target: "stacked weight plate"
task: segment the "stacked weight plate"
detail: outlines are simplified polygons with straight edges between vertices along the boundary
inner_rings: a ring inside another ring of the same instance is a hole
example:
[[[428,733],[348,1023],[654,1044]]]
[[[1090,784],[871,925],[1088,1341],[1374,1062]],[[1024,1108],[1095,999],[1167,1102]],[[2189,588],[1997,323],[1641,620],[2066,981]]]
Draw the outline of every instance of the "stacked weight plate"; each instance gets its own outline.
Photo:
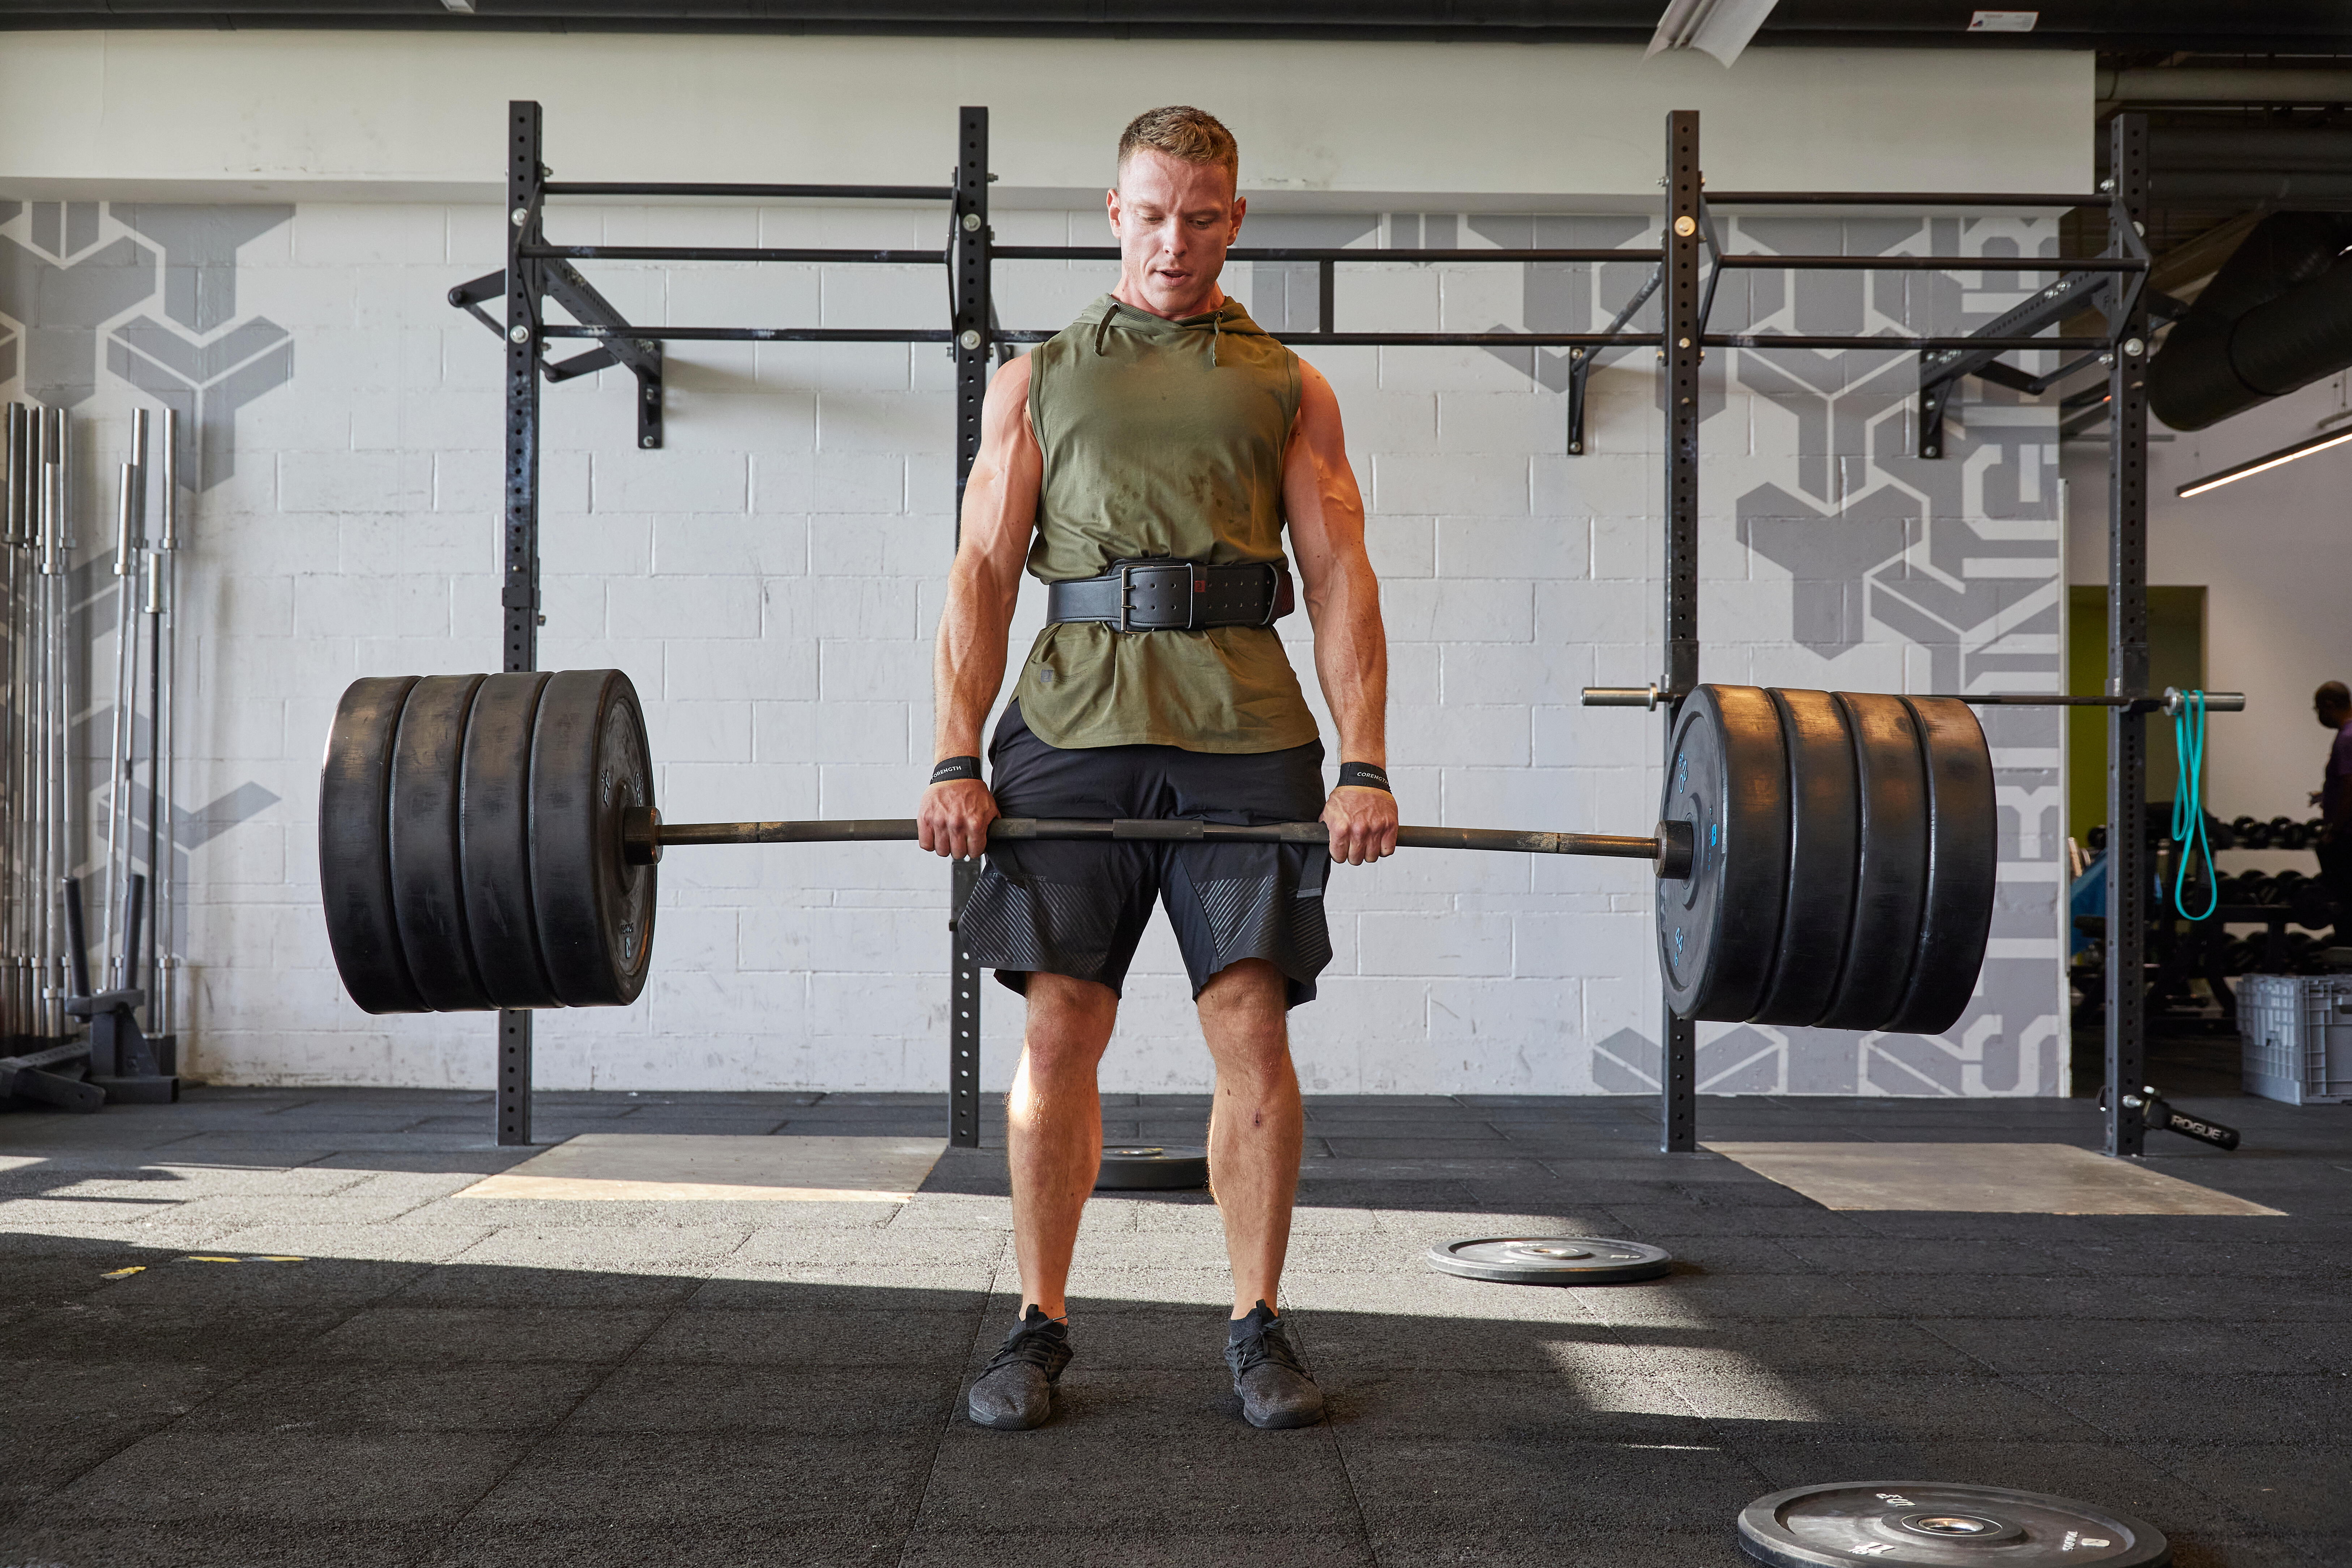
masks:
[[[656,868],[629,865],[618,852],[622,812],[653,805],[652,773],[642,713],[631,682],[617,670],[361,679],[343,695],[322,769],[320,810],[320,876],[331,943],[347,991],[369,1013],[625,1005],[639,994],[647,973],[655,918]]]
[[[1965,1009],[1981,967],[1993,903],[1998,821],[1989,748],[1970,710],[1951,700],[1702,685],[1685,701],[1678,719],[1660,817],[1687,826],[1693,847],[1689,875],[1657,883],[1656,926],[1663,975],[1673,1010],[1683,1018],[1922,1033],[1947,1029]]]

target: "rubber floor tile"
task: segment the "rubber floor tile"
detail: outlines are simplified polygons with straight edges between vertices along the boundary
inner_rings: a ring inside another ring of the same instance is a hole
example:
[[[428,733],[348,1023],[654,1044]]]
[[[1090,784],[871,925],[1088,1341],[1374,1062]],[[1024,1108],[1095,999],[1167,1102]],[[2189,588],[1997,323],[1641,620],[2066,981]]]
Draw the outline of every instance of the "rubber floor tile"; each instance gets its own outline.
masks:
[[[746,1310],[683,1310],[665,1320],[635,1352],[638,1361],[816,1366],[961,1366],[971,1343],[975,1316],[961,1303],[942,1302],[948,1310],[930,1311],[850,1311],[835,1309]]]
[[[314,1353],[323,1358],[404,1363],[494,1362],[609,1362],[620,1360],[662,1320],[660,1311],[572,1308],[508,1308],[382,1306],[355,1313],[318,1342]]]
[[[1489,1553],[1520,1552],[1526,1533],[1542,1533],[1556,1542],[1707,1537],[1732,1526],[1738,1509],[1760,1490],[1754,1468],[1694,1430],[1676,1440],[1618,1442],[1542,1438],[1522,1433],[1389,1440],[1341,1436],[1349,1472],[1375,1542],[1448,1542],[1454,1560],[1484,1563]],[[1576,1551],[1556,1552],[1553,1562],[1581,1563]],[[1409,1548],[1399,1554],[1403,1561],[1418,1560]]]
[[[899,1561],[900,1537],[895,1525],[855,1515],[788,1523],[732,1518],[699,1527],[690,1521],[652,1525],[631,1521],[513,1522],[469,1517],[416,1558],[402,1560],[415,1568],[807,1568],[811,1565],[894,1565]]]
[[[386,1306],[418,1309],[597,1308],[657,1310],[683,1305],[709,1282],[703,1276],[658,1273],[631,1274],[600,1270],[478,1265],[448,1263],[425,1270],[385,1300]]]
[[[1206,1568],[1265,1563],[1289,1568],[1378,1568],[1381,1562],[1358,1531],[1298,1527],[1282,1520],[1235,1524],[1216,1533],[1165,1530],[1128,1510],[1105,1508],[1083,1523],[1060,1519],[1018,1529],[959,1529],[950,1532],[919,1526],[895,1562],[908,1568],[1034,1568],[1043,1563],[1081,1568]]]
[[[426,1559],[444,1531],[444,1525],[383,1521],[287,1521],[233,1516],[194,1517],[156,1521],[16,1520],[0,1526],[0,1563],[77,1568],[406,1568]]]
[[[2337,1343],[2336,1335],[2313,1331],[2307,1343],[2294,1331],[2217,1332],[2213,1325],[2195,1321],[1937,1318],[1921,1326],[1992,1371],[2006,1373],[2079,1373],[2165,1379],[2175,1375],[2309,1373],[2321,1369],[2312,1352],[2313,1343]]]
[[[455,1521],[522,1455],[530,1439],[524,1434],[431,1433],[320,1434],[298,1420],[230,1429],[174,1426],[132,1444],[35,1505],[14,1523],[32,1525],[133,1520],[162,1523],[201,1515],[238,1515],[288,1521],[385,1521],[395,1525]]]
[[[884,1438],[910,1431],[934,1431],[961,1399],[961,1379],[951,1368],[836,1367],[632,1363],[604,1377],[566,1417],[566,1430],[583,1433],[742,1433],[753,1441],[770,1442],[786,1436],[821,1443],[835,1438]]]
[[[488,1433],[543,1431],[555,1426],[597,1384],[603,1370],[572,1363],[384,1364],[299,1360],[257,1371],[220,1391],[184,1416],[184,1429],[227,1434],[260,1430],[313,1433],[320,1436],[411,1432]]]

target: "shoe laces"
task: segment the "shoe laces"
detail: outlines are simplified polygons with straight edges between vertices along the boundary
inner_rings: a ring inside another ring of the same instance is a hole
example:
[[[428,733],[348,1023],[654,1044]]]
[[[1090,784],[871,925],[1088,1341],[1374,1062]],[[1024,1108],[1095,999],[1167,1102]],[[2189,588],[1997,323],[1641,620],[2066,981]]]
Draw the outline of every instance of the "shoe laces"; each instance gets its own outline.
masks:
[[[982,1376],[1005,1366],[1020,1363],[1034,1365],[1044,1371],[1049,1367],[1066,1336],[1050,1331],[1062,1328],[1058,1321],[1049,1320],[1037,1325],[1025,1325],[1008,1337],[983,1369]]]
[[[1261,1365],[1272,1364],[1297,1374],[1312,1384],[1314,1380],[1278,1320],[1259,1332],[1233,1342],[1235,1357],[1234,1375],[1238,1376]]]

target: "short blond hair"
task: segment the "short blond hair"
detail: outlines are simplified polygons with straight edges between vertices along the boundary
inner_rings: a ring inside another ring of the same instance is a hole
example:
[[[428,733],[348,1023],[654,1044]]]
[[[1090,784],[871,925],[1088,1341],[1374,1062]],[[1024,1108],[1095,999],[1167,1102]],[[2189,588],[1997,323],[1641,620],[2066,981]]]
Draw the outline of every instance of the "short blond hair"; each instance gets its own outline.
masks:
[[[1205,111],[1193,107],[1178,105],[1153,109],[1135,117],[1125,129],[1118,142],[1117,166],[1121,174],[1134,153],[1145,148],[1182,162],[1224,168],[1237,189],[1239,159],[1237,141],[1223,124]]]

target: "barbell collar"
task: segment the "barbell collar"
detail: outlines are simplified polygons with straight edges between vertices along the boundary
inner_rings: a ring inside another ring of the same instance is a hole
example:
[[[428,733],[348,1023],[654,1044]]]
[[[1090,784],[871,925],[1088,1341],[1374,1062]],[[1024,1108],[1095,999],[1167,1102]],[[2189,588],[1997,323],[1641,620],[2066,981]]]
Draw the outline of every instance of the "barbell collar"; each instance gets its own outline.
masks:
[[[911,841],[919,836],[916,819],[849,819],[799,821],[751,821],[679,824],[663,822],[654,808],[636,808],[624,814],[624,853],[631,865],[655,864],[668,847],[755,844]],[[1257,843],[1328,845],[1329,829],[1320,821],[1239,826],[1187,819],[1058,819],[998,818],[990,825],[991,841],[1079,840]],[[1675,825],[1682,837],[1602,835],[1439,826],[1400,826],[1397,847],[1581,856],[1642,859],[1659,864],[1661,875],[1686,875],[1690,854],[1687,825]]]

